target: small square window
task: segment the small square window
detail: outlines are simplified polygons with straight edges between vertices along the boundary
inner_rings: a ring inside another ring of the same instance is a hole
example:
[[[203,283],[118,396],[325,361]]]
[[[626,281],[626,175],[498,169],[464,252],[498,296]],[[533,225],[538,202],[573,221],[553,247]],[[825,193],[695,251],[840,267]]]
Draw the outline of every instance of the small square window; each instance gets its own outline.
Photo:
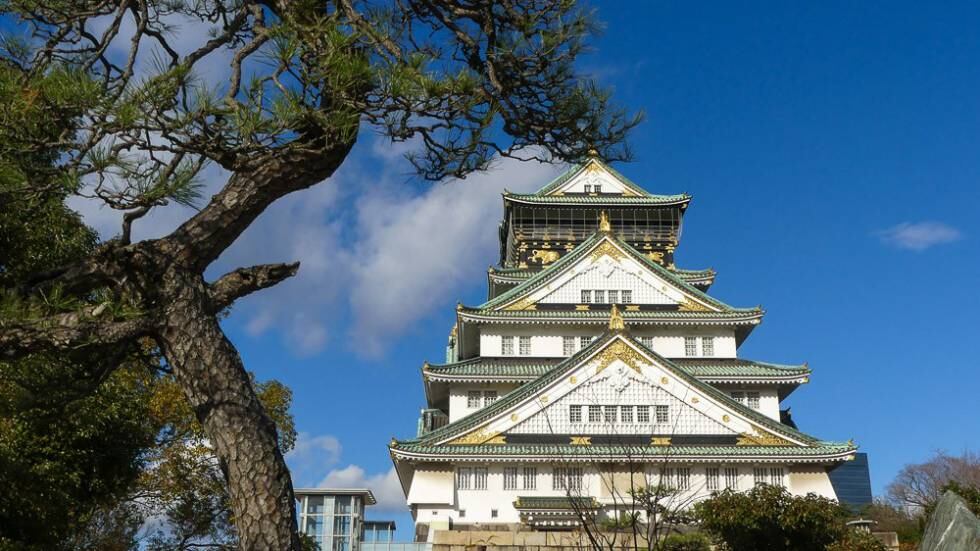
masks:
[[[633,423],[633,406],[620,406],[620,419],[622,423]]]
[[[582,419],[582,406],[578,405],[569,405],[569,419],[571,423],[581,423]]]
[[[619,302],[619,294],[618,290],[609,290],[608,293],[608,302],[612,304],[618,304]]]
[[[655,405],[656,423],[669,423],[669,406],[665,405]]]
[[[702,337],[702,355],[708,357],[714,356],[714,341],[713,337]]]
[[[606,303],[605,296],[605,290],[594,290],[594,302],[598,304],[602,304]]]
[[[584,336],[580,337],[580,348],[584,348],[588,346],[592,341],[594,337],[588,336]]]
[[[501,351],[502,355],[508,356],[514,354],[514,336],[502,336],[502,347]]]
[[[685,357],[693,357],[697,356],[697,337],[684,337],[685,353]]]
[[[601,407],[597,405],[589,405],[588,408],[588,423],[597,423],[601,422]]]
[[[603,421],[606,423],[617,423],[617,412],[618,408],[614,405],[608,405],[604,407],[604,417]]]
[[[491,512],[491,518],[497,518],[498,516],[498,510],[496,509],[492,509]]]
[[[484,407],[489,406],[497,400],[498,395],[497,391],[484,391],[483,400],[484,398]]]
[[[481,407],[481,397],[482,395],[480,391],[469,391],[467,394],[467,407],[470,409],[475,409]]]
[[[639,337],[639,341],[642,345],[651,350],[653,349],[653,337],[648,336],[646,337],[641,337],[643,336]]]
[[[572,336],[562,336],[563,354],[566,356],[572,356],[575,352],[575,338]]]
[[[587,304],[591,303],[592,299],[592,295],[591,290],[581,290],[581,301],[583,304]]]
[[[621,290],[621,302],[624,304],[628,304],[632,303],[632,290]]]
[[[466,510],[461,509],[460,511],[459,509],[459,518],[465,518],[466,516]]]
[[[740,404],[745,405],[746,401],[745,400],[745,393],[743,392],[732,392],[731,395],[732,399]]]
[[[750,408],[756,410],[760,409],[760,392],[746,392],[746,405]]]
[[[519,347],[520,355],[527,356],[531,354],[531,336],[519,336]]]
[[[594,187],[594,193],[601,193],[602,186],[600,185],[602,184],[595,184]]]
[[[590,184],[585,184],[584,187],[584,192],[587,193],[591,193],[592,191],[592,185]]]
[[[637,407],[637,423],[650,423],[650,411],[649,406],[642,405]]]

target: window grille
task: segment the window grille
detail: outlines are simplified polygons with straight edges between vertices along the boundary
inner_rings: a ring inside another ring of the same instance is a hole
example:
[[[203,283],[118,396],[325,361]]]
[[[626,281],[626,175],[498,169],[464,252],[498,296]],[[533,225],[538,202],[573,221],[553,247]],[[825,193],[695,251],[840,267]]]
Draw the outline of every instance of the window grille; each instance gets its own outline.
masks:
[[[758,487],[759,485],[767,484],[768,480],[768,470],[764,467],[757,467],[753,469],[753,474],[754,486]]]
[[[601,407],[597,405],[590,405],[588,408],[588,419],[589,423],[596,423],[601,422]]]
[[[569,405],[569,419],[571,423],[581,423],[582,419],[582,406],[578,405]]]
[[[605,296],[605,290],[594,290],[593,295],[594,293],[594,303],[601,304],[606,303]]]
[[[696,337],[684,337],[685,351],[685,357],[693,357],[697,355],[697,341]]]
[[[580,348],[584,348],[588,346],[592,341],[594,337],[588,336],[584,336],[580,337]]]
[[[725,485],[725,489],[738,489],[738,467],[727,467],[724,469]]]
[[[598,194],[603,192],[601,191],[602,187],[601,184],[595,184],[594,187],[594,193]]]
[[[669,423],[669,406],[665,405],[655,405],[656,423]]]
[[[676,489],[675,480],[675,472],[674,468],[663,468],[660,473],[660,485],[667,489]]]
[[[552,481],[553,483],[553,490],[557,490],[572,491],[581,490],[583,485],[583,470],[579,467],[556,467],[553,471]]]
[[[604,407],[604,419],[603,419],[605,423],[616,423],[617,419],[617,406],[613,405],[608,405]]]
[[[484,468],[474,468],[474,483],[473,488],[476,490],[487,490],[488,468],[482,467]]]
[[[720,489],[720,473],[718,468],[706,468],[706,486],[707,490],[712,491],[716,491]]]
[[[497,399],[498,395],[497,391],[485,391],[483,396],[484,400],[484,407],[489,406],[494,403]]]
[[[756,392],[746,392],[746,398],[747,406],[752,409],[756,410],[760,409],[760,393]]]
[[[649,336],[645,336],[647,337],[639,337],[639,340],[641,344],[647,348],[652,350],[653,348],[653,337]]]
[[[784,469],[779,467],[771,467],[770,470],[770,485],[782,487],[784,486]]]
[[[563,342],[563,354],[566,356],[572,356],[575,352],[575,338],[571,336],[562,336]]]
[[[702,337],[702,355],[708,357],[714,356],[714,337]]]
[[[637,423],[650,423],[650,411],[649,406],[642,405],[637,407]]]
[[[677,468],[676,471],[676,483],[675,488],[679,490],[685,490],[690,488],[691,468]]]
[[[470,490],[472,483],[472,468],[460,468],[457,472],[457,488],[460,490]]]
[[[531,336],[519,336],[519,351],[521,356],[527,356],[531,354]]]
[[[632,290],[621,290],[621,300],[623,304],[628,304],[632,303]]]
[[[497,518],[498,516],[498,510],[496,509],[492,509],[491,512],[491,518]]]
[[[592,299],[592,297],[591,290],[582,290],[581,293],[581,301],[583,304],[587,304],[591,303]]]
[[[633,423],[633,406],[620,406],[620,419],[622,423]]]
[[[503,490],[516,490],[518,487],[517,481],[518,475],[518,469],[515,467],[509,467],[504,469],[503,486]]]
[[[502,336],[502,355],[508,356],[514,354],[514,336]]]
[[[608,302],[612,304],[618,304],[619,302],[619,292],[616,290],[609,290],[608,293]]]
[[[745,393],[741,392],[732,392],[731,395],[732,399],[740,404],[745,405]]]
[[[467,407],[470,409],[475,409],[480,407],[481,403],[481,391],[469,391],[467,394]]]
[[[587,193],[591,193],[592,191],[592,185],[590,184],[584,184],[584,192]]]
[[[524,467],[523,472],[523,490],[536,490],[537,471],[537,467]]]

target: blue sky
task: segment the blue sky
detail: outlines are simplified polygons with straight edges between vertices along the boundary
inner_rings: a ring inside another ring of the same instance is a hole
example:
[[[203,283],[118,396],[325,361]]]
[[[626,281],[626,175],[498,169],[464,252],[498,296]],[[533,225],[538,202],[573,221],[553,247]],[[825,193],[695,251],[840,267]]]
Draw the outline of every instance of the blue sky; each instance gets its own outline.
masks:
[[[652,192],[694,194],[677,258],[683,268],[715,267],[719,275],[711,294],[735,306],[763,305],[769,314],[739,351],[742,357],[775,362],[808,362],[815,375],[787,401],[801,430],[826,439],[854,439],[870,456],[873,488],[878,495],[904,463],[921,461],[938,449],[957,452],[976,445],[980,427],[978,340],[980,300],[974,288],[980,277],[980,6],[975,3],[767,3],[611,2],[594,4],[606,29],[580,67],[614,89],[619,102],[648,114],[632,137],[636,161],[616,167]],[[503,162],[495,171],[459,183],[431,186],[410,180],[399,152],[366,134],[335,178],[272,207],[214,267],[214,274],[237,265],[298,259],[304,263],[296,279],[243,301],[224,324],[249,366],[261,378],[277,378],[292,387],[300,444],[290,458],[296,485],[370,484],[385,500],[369,517],[397,519],[402,539],[411,536],[411,519],[400,504],[385,446],[392,437],[412,437],[424,399],[419,372],[423,360],[441,360],[456,301],[473,304],[485,298],[485,266],[496,262],[495,229],[501,213],[500,189],[527,190],[545,184],[556,168]],[[137,237],[161,233],[187,214],[175,209],[150,218],[135,229]],[[81,204],[77,207],[107,236],[117,230],[111,214]],[[213,186],[223,177],[212,171]]]

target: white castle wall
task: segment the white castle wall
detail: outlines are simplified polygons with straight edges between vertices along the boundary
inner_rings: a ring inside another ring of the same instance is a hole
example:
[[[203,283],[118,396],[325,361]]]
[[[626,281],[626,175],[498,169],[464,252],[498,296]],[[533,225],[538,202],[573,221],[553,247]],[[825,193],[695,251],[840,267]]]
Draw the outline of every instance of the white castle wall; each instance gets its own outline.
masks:
[[[576,338],[576,350],[578,350],[580,337],[587,336],[596,337],[606,330],[604,327],[587,327],[572,325],[565,326],[489,327],[485,326],[481,329],[479,354],[483,356],[496,357],[503,356],[501,336],[514,336],[514,356],[520,356],[518,336],[531,336],[530,357],[564,357],[563,336],[571,336]],[[634,338],[653,337],[653,351],[667,358],[685,358],[685,336],[714,337],[714,354],[709,357],[722,358],[735,358],[737,353],[734,330],[726,328],[694,327],[688,328],[662,328],[634,326],[628,328]],[[700,357],[700,341],[698,352]]]

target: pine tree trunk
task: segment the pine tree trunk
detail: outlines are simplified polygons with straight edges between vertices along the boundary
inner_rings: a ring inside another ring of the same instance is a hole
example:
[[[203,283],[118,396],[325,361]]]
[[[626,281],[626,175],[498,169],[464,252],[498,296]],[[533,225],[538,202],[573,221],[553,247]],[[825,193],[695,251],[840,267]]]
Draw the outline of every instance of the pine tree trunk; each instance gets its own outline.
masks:
[[[239,354],[223,332],[214,314],[203,278],[195,274],[168,273],[163,279],[168,303],[164,308],[165,326],[156,337],[197,418],[205,430],[224,471],[242,550],[301,550],[295,522],[295,505],[289,472],[278,446],[275,425],[266,414],[253,389]]]

